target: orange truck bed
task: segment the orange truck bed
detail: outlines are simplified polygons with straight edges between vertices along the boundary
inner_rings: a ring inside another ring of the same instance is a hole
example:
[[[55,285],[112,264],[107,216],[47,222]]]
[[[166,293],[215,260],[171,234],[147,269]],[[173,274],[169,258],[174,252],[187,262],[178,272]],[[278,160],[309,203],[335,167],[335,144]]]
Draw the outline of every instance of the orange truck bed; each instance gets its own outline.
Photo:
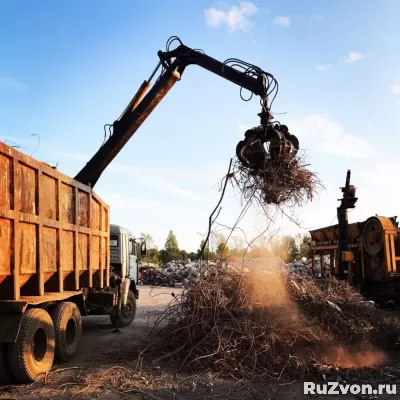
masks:
[[[109,207],[88,187],[59,172],[55,169],[0,142],[0,300],[36,302],[54,297],[68,297],[71,291],[78,291],[82,288],[89,287],[102,288],[109,285]]]

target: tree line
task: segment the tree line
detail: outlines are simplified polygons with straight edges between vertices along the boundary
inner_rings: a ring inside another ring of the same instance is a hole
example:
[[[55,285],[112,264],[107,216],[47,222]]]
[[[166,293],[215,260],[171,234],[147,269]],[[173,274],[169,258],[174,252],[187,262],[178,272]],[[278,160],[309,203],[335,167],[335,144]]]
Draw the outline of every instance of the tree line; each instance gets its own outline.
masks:
[[[241,258],[245,255],[252,258],[278,257],[287,262],[293,262],[304,257],[308,259],[311,257],[309,246],[310,236],[307,234],[288,235],[270,240],[262,235],[249,246],[242,238],[234,236],[228,239],[221,233],[212,235],[203,253],[203,259],[230,258]],[[143,259],[144,262],[155,263],[165,263],[174,260],[196,260],[200,258],[201,250],[204,244],[204,240],[201,241],[199,248],[196,252],[187,252],[179,247],[177,237],[171,229],[167,236],[163,249],[158,249],[151,234],[147,233],[141,233],[141,237],[146,241],[147,248],[146,255]]]

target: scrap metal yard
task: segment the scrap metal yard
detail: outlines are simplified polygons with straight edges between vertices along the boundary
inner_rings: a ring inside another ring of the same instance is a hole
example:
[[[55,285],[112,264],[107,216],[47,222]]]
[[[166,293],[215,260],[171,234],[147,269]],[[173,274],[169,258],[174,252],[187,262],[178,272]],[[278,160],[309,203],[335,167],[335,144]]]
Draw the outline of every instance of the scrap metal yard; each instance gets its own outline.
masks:
[[[176,373],[173,362],[169,360],[161,360],[155,363],[141,359],[141,353],[145,348],[147,336],[159,314],[164,311],[172,298],[171,293],[180,294],[182,289],[177,289],[161,287],[141,286],[141,294],[137,316],[134,324],[117,334],[107,318],[101,317],[89,317],[84,320],[84,338],[82,344],[82,350],[73,362],[55,366],[44,382],[33,383],[27,386],[9,385],[0,388],[0,399],[30,399],[34,400],[49,399],[59,399],[64,400],[84,398],[113,400],[142,399],[212,399],[217,398],[238,400],[245,398],[251,398],[259,400],[285,398],[289,400],[304,400],[310,395],[303,395],[303,386],[301,382],[291,381],[266,385],[262,382],[251,382],[223,379],[217,374],[208,370]],[[323,375],[329,380],[338,380],[344,382],[373,382],[366,371],[365,378],[351,380],[335,370],[320,366],[319,381],[324,382]],[[337,400],[344,398],[359,399],[356,395],[332,395],[328,397]],[[389,395],[381,395],[378,399],[387,400],[394,397]],[[388,374],[393,374],[395,366],[386,369]],[[324,395],[316,395],[312,398],[323,399]]]
[[[400,1],[342,0],[328,2],[287,0],[163,1],[142,2],[127,0],[108,2],[2,0],[0,8],[0,400],[243,400],[298,400],[313,399],[387,400],[400,398],[400,229],[398,217],[400,192],[394,180],[400,170],[398,159],[400,116]]]

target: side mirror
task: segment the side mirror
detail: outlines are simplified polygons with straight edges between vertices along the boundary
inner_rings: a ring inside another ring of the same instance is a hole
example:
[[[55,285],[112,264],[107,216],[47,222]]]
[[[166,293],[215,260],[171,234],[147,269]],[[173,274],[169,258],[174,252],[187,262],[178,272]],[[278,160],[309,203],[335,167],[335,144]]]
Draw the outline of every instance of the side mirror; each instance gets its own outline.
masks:
[[[147,253],[146,244],[147,243],[143,242],[141,244],[141,257],[145,257]]]

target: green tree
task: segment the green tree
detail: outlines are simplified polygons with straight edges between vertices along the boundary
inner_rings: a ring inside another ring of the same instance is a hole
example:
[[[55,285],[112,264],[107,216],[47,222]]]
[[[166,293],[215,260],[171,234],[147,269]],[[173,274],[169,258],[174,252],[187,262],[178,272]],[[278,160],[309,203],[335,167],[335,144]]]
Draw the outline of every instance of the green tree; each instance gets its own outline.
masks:
[[[216,251],[216,255],[220,258],[226,258],[228,257],[230,252],[229,248],[225,245],[225,242],[221,242],[218,246]]]
[[[293,262],[299,259],[300,258],[299,256],[300,254],[299,249],[294,238],[290,236],[288,236],[286,240],[287,240],[287,256],[286,261],[289,262]]]
[[[187,254],[187,258],[188,258],[192,261],[197,260],[198,258],[198,253],[194,252],[191,252]]]
[[[272,254],[287,262],[292,262],[299,258],[299,249],[295,240],[294,237],[287,235],[280,239],[276,239],[272,241],[270,246]]]
[[[304,234],[302,238],[299,247],[299,258],[303,258],[304,257],[308,259],[311,258],[311,250],[309,247],[309,243],[311,239],[309,235],[308,234]]]
[[[188,257],[188,256],[185,250],[181,250],[179,251],[180,255],[180,259],[182,260],[186,260]]]
[[[165,263],[169,261],[168,256],[168,255],[165,249],[161,249],[159,252],[159,258],[160,262],[164,264]]]
[[[146,249],[148,254],[143,260],[145,262],[147,262],[157,264],[159,263],[159,250],[156,248],[152,248],[150,249]]]
[[[226,242],[226,237],[222,234],[217,234],[215,239],[216,241],[216,256],[220,258],[225,258],[229,256],[229,249]]]
[[[165,252],[164,254],[163,252],[163,258],[166,260],[162,262],[166,262],[181,259],[182,254],[181,254],[176,237],[172,230],[171,229],[167,237],[164,248]],[[161,258],[161,253],[160,256]]]

